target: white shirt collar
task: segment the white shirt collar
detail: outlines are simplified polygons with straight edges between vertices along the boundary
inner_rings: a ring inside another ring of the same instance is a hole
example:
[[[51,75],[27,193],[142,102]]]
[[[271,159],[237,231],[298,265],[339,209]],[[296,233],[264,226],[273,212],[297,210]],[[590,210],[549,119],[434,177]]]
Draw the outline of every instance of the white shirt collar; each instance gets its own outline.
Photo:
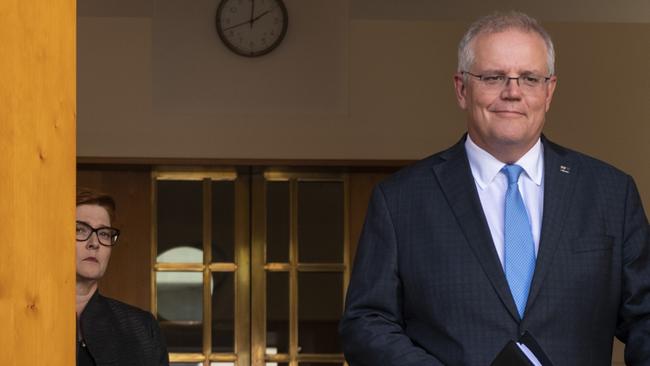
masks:
[[[492,182],[499,173],[505,164],[477,145],[473,142],[468,133],[465,146],[472,173],[478,186],[483,190]],[[534,146],[514,164],[521,166],[526,174],[536,185],[540,186],[542,182],[543,170],[543,146],[539,138]]]

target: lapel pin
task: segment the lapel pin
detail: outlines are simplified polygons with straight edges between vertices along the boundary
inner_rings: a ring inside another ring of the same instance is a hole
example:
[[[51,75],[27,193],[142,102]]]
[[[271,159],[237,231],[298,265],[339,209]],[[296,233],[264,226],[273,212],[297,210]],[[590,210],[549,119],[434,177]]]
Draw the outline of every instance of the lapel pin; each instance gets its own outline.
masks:
[[[570,174],[570,167],[564,165],[560,165],[560,172],[567,174]]]

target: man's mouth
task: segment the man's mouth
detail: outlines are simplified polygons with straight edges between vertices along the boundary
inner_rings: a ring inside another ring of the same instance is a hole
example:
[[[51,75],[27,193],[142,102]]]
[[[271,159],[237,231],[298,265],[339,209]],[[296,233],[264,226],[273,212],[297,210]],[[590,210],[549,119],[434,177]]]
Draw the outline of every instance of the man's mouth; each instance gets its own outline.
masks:
[[[525,116],[525,113],[519,111],[513,110],[493,110],[495,111],[491,111],[496,114],[501,115],[521,116]]]
[[[94,257],[88,257],[82,260],[84,261],[88,261],[98,263],[98,260]]]

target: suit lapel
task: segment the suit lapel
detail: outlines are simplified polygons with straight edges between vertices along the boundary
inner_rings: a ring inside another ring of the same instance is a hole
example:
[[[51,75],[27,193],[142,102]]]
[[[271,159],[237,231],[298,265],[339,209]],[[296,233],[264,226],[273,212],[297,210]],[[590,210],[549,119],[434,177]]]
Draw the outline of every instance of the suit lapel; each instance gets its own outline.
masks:
[[[545,277],[548,272],[559,244],[567,211],[570,205],[573,190],[574,190],[579,167],[577,162],[573,161],[567,157],[566,151],[542,137],[544,145],[544,202],[540,241],[535,271],[526,308],[530,307],[539,293]]]
[[[460,142],[440,155],[444,161],[433,166],[433,170],[439,184],[472,250],[502,302],[513,317],[518,320],[519,316],[496,252],[473,178],[465,150],[463,138]]]
[[[111,316],[112,312],[105,298],[99,294],[98,289],[88,303],[81,317],[81,326],[83,330],[83,336],[93,357],[98,365],[106,365],[117,364],[120,353],[117,345],[121,340],[115,329]]]

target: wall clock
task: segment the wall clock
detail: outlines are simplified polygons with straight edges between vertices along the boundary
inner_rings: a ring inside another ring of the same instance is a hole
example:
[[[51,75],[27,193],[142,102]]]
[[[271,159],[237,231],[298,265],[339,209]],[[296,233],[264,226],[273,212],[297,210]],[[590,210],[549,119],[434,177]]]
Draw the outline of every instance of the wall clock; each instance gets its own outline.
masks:
[[[230,50],[241,56],[254,57],[265,55],[275,49],[283,40],[288,28],[288,15],[287,10],[282,0],[222,0],[219,4],[216,16],[216,26],[219,37]]]

